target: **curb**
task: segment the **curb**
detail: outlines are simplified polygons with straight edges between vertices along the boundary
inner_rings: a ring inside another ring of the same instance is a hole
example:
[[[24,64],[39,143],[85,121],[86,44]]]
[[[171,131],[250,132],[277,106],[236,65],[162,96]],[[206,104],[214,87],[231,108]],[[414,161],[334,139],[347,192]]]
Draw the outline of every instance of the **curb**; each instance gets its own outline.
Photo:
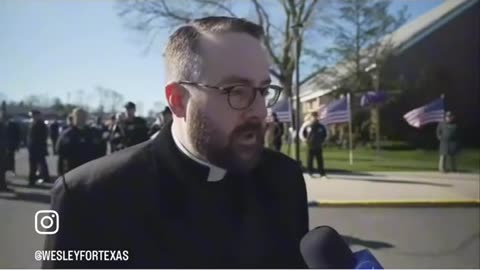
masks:
[[[480,200],[394,200],[372,201],[366,201],[362,200],[354,201],[328,200],[315,200],[307,202],[309,207],[480,207]]]

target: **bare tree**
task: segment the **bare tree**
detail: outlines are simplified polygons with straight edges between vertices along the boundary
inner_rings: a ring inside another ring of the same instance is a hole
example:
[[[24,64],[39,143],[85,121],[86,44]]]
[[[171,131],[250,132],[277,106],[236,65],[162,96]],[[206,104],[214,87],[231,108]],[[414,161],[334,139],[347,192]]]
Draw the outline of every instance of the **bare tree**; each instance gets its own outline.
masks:
[[[124,100],[124,96],[120,93],[114,90],[112,90],[112,111],[115,111],[120,108],[123,104]]]
[[[150,34],[151,38],[148,47],[154,40],[158,29],[175,27],[180,24],[189,22],[196,17],[211,15],[224,15],[236,17],[243,16],[249,18],[249,14],[240,14],[236,11],[235,6],[248,5],[253,12],[250,17],[263,27],[266,37],[264,44],[273,62],[273,66],[270,72],[284,87],[284,95],[288,96],[292,95],[293,76],[295,67],[295,57],[292,50],[297,42],[293,27],[300,26],[298,34],[299,43],[304,53],[308,54],[313,61],[304,61],[311,73],[299,81],[301,85],[324,69],[320,64],[322,54],[315,49],[315,44],[305,44],[307,35],[315,35],[318,29],[322,27],[327,20],[323,13],[325,6],[331,1],[305,0],[279,0],[275,1],[267,0],[234,1],[228,0],[204,0],[182,1],[150,0],[143,1],[127,0],[118,2],[118,15],[124,19],[127,26],[135,30]]]
[[[40,103],[41,99],[40,96],[36,95],[30,95],[24,98],[24,100],[25,104],[32,107],[33,106],[39,106],[41,102]]]
[[[338,11],[337,18],[328,31],[334,38],[334,47],[328,50],[340,60],[335,67],[329,68],[329,73],[325,75],[331,80],[319,79],[319,83],[330,84],[326,87],[339,87],[339,94],[346,92],[362,92],[374,88],[377,92],[380,87],[381,71],[385,62],[393,51],[395,46],[392,33],[406,21],[407,17],[405,7],[396,14],[389,13],[390,0],[339,0],[338,5]],[[371,133],[375,135],[376,146],[378,151],[380,142],[380,107],[376,105],[370,108]]]
[[[82,107],[84,106],[85,96],[85,91],[83,89],[79,89],[75,91],[76,99],[75,98],[75,103]]]

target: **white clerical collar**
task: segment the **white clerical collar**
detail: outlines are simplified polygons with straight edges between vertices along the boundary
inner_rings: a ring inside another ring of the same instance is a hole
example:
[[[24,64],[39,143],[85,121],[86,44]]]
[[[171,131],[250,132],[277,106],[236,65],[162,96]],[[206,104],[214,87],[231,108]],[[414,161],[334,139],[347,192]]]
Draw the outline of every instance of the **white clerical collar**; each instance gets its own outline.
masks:
[[[198,163],[203,165],[209,168],[209,174],[207,180],[209,182],[215,182],[219,181],[223,179],[226,173],[226,170],[222,168],[216,166],[212,164],[199,159],[195,156],[183,146],[176,136],[172,125],[171,131],[173,139],[178,149],[185,154],[185,155]]]

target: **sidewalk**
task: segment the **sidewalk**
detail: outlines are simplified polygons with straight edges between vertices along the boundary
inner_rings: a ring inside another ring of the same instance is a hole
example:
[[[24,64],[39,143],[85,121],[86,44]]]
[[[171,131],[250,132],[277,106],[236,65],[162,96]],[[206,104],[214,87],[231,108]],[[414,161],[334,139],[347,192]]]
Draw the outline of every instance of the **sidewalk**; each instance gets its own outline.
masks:
[[[372,172],[370,173],[335,174],[329,174],[327,179],[320,179],[317,175],[312,178],[308,174],[304,174],[306,183],[309,203],[313,206],[432,206],[480,206],[480,174],[453,173],[443,174],[432,172]]]

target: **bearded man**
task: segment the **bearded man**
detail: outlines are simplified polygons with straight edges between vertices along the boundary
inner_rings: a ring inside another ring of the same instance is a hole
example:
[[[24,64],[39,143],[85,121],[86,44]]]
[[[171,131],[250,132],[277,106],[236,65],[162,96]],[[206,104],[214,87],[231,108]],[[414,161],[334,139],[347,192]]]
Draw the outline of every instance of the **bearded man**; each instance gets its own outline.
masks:
[[[282,88],[271,84],[269,73],[270,63],[262,43],[264,37],[262,27],[243,19],[224,17],[205,17],[178,28],[169,38],[165,53],[166,71],[165,96],[172,113],[172,122],[153,139],[86,164],[70,172],[56,182],[53,192],[52,209],[58,211],[60,223],[58,233],[47,236],[45,250],[128,250],[128,260],[53,261],[44,263],[44,267],[108,268],[302,268],[306,267],[299,250],[299,242],[308,230],[308,210],[305,184],[301,169],[295,161],[280,153],[264,148],[264,128],[267,109],[276,103]]]

